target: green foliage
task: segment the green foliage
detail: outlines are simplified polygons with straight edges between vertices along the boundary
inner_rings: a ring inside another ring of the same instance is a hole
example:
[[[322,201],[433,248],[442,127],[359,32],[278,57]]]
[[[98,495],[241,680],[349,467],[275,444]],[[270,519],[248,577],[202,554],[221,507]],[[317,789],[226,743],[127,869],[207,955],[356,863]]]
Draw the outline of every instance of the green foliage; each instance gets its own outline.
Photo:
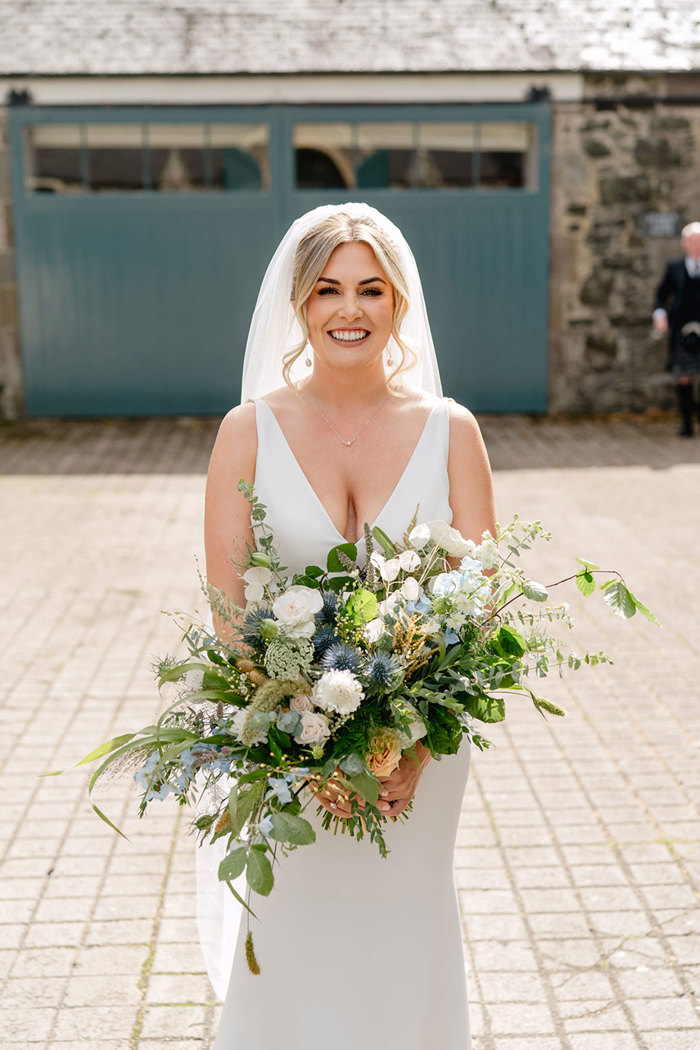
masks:
[[[218,879],[221,881],[226,881],[234,879],[241,875],[246,865],[247,855],[247,850],[245,844],[237,847],[222,860],[218,869]]]
[[[354,561],[357,556],[357,546],[351,542],[347,542],[333,547],[329,552],[327,558],[327,571],[333,573],[342,572],[345,567],[338,558],[339,551],[343,553],[350,559]]]
[[[345,605],[345,614],[350,621],[355,625],[359,626],[363,623],[368,622],[376,616],[378,602],[375,594],[364,588],[359,588],[350,595]]]
[[[246,874],[247,882],[254,891],[264,896],[268,896],[274,886],[274,878],[271,864],[267,855],[259,850],[253,849],[248,853],[246,868]]]
[[[506,712],[505,707],[505,701],[501,698],[484,694],[470,695],[465,701],[465,707],[469,714],[481,721],[487,723],[496,723],[504,720]]]
[[[592,573],[586,569],[584,569],[577,573],[575,579],[576,585],[583,596],[588,597],[597,588]]]
[[[316,835],[312,826],[306,819],[284,811],[271,814],[272,828],[268,836],[280,842],[298,845],[310,844],[315,841]]]
[[[429,720],[427,724],[427,732],[423,740],[433,755],[448,754],[453,754],[457,752],[460,746],[463,732],[461,723],[456,716],[445,707],[438,704],[431,704],[429,708]]]

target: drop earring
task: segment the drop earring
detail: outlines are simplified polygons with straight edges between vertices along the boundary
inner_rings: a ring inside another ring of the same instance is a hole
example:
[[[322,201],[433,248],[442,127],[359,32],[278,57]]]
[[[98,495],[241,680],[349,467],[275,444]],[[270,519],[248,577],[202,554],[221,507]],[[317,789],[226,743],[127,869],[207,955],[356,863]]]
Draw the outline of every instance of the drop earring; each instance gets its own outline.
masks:
[[[307,367],[311,367],[312,362],[310,358],[309,353],[308,345],[307,343],[306,351],[305,364]]]
[[[389,350],[388,353],[387,361],[387,365],[391,368],[393,365],[393,360],[391,354],[391,350]]]

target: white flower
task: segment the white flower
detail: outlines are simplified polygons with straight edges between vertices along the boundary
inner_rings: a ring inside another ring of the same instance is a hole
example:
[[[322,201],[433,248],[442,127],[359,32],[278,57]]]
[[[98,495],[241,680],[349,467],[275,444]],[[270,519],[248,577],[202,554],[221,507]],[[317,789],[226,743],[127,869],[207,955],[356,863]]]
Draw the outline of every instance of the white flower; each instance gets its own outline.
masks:
[[[294,585],[278,596],[273,603],[273,613],[284,627],[289,637],[312,637],[315,629],[314,617],[321,609],[323,605],[323,600],[320,590],[299,585]]]
[[[400,589],[400,592],[405,599],[409,601],[416,601],[420,594],[421,589],[419,583],[414,577],[410,576],[405,579]]]
[[[370,562],[379,572],[382,578],[386,582],[391,582],[396,579],[401,568],[400,562],[398,557],[388,560],[382,555],[375,551],[370,556]]]
[[[420,558],[415,550],[406,550],[397,555],[401,570],[408,572],[412,572],[420,567]]]
[[[301,711],[302,724],[300,731],[296,734],[294,738],[297,743],[307,745],[323,745],[331,734],[328,719],[322,714],[312,711]]]
[[[497,546],[494,540],[490,536],[488,532],[485,532],[482,542],[475,550],[475,554],[484,569],[489,569],[497,567],[499,559]]]
[[[260,602],[264,596],[264,586],[270,583],[273,578],[273,575],[269,568],[262,567],[252,567],[247,570],[242,577],[246,584],[245,589],[245,597],[248,602]]]
[[[232,727],[235,735],[240,741],[244,723],[249,713],[248,707],[242,707],[234,715],[232,719]],[[255,736],[249,737],[251,745],[266,742],[268,733],[266,729],[260,729],[256,730],[249,730]]]
[[[425,632],[429,636],[436,636],[442,633],[441,626],[438,620],[434,618],[427,618],[421,622],[421,630]]]
[[[313,711],[313,704],[309,695],[305,694],[297,694],[290,699],[289,704],[290,709],[299,714]]]
[[[327,711],[334,711],[344,715],[352,713],[357,709],[364,698],[364,694],[360,682],[350,670],[331,670],[324,673],[314,686],[312,692],[312,698],[316,706]]]
[[[367,641],[371,644],[377,643],[385,633],[386,627],[381,617],[377,617],[367,622],[364,626],[364,634]]]
[[[413,529],[408,538],[410,545],[419,550],[424,548],[431,539],[431,533],[429,525],[425,524],[418,524]]]

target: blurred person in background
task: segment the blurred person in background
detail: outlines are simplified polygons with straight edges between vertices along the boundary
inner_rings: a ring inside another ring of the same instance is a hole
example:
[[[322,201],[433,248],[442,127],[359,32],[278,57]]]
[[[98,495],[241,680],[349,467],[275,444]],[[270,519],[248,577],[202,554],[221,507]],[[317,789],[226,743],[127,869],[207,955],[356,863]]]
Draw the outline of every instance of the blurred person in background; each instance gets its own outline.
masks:
[[[656,292],[653,325],[656,332],[669,334],[669,350],[667,368],[676,378],[678,401],[681,417],[680,437],[693,437],[694,381],[700,373],[700,222],[691,222],[681,231],[681,247],[684,253],[683,258],[670,261]]]

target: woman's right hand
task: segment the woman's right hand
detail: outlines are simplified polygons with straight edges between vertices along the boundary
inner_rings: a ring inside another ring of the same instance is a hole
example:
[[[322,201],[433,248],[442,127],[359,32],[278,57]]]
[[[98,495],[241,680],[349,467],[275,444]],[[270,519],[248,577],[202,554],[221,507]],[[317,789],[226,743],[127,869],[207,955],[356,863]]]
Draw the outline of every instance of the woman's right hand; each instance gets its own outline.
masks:
[[[324,808],[334,816],[338,816],[347,819],[352,815],[352,801],[356,798],[360,809],[364,808],[364,802],[353,793],[349,793],[344,789],[340,781],[341,771],[337,769],[324,787],[316,790],[312,784],[308,784],[314,792],[317,799]]]

